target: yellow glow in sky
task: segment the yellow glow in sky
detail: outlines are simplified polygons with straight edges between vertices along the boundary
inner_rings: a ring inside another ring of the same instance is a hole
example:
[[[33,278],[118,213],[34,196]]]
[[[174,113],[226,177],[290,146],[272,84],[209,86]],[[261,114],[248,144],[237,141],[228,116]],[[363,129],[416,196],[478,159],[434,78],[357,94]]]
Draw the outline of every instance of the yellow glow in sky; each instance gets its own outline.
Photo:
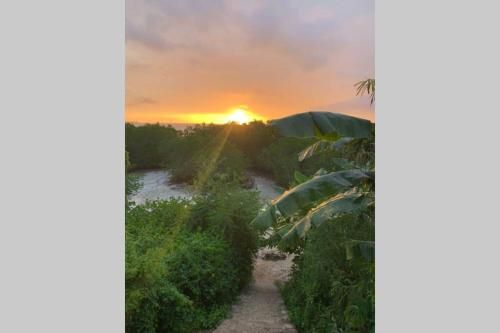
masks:
[[[242,124],[250,122],[252,120],[250,116],[248,115],[244,109],[235,109],[230,115],[228,119],[230,122],[234,122],[240,124]]]
[[[254,120],[262,120],[262,117],[259,117],[250,113],[247,106],[241,106],[234,108],[227,118],[227,122],[234,122],[239,124],[243,124],[248,123]]]
[[[243,124],[251,122],[255,120],[260,120],[265,121],[265,118],[250,111],[247,105],[241,105],[234,107],[230,108],[227,112],[223,113],[200,113],[185,115],[182,119],[184,120],[187,115],[188,119],[188,122],[197,123],[208,123],[223,124],[233,122],[240,124]]]

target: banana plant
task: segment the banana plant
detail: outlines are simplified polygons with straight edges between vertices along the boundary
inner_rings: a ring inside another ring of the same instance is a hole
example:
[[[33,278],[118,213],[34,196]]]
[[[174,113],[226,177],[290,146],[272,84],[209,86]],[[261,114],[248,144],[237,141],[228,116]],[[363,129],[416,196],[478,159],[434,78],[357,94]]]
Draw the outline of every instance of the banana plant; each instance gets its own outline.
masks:
[[[374,146],[373,123],[362,119],[325,112],[307,112],[271,122],[281,134],[287,136],[308,137],[313,135],[320,140],[299,153],[298,160],[302,161],[315,155],[329,151],[335,152],[334,164],[339,171],[321,169],[311,177],[295,172],[295,186],[274,200],[271,205],[263,209],[251,223],[260,230],[271,231],[270,243],[274,242],[283,248],[292,250],[300,246],[300,241],[306,238],[308,232],[326,222],[334,223],[337,218],[348,215],[358,218],[366,218],[369,224],[373,222],[374,194]],[[348,260],[358,253],[368,260],[373,260],[374,241],[368,240],[357,240],[348,238],[340,240],[345,246]]]
[[[373,176],[369,173],[366,173],[359,170],[343,170],[345,171],[334,172],[315,177],[287,191],[273,201],[272,205],[263,210],[254,220],[252,224],[261,229],[266,229],[273,226],[278,220],[278,218],[290,218],[304,209],[309,208],[317,202],[347,191],[363,183],[367,183],[371,181]]]

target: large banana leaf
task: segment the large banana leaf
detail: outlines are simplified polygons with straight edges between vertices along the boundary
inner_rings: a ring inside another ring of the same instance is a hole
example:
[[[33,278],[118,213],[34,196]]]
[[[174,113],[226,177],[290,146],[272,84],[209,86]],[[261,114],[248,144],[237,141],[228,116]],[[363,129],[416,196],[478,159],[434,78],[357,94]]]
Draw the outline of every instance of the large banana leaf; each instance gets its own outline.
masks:
[[[307,207],[321,199],[325,199],[346,191],[368,180],[373,178],[373,175],[359,170],[344,170],[315,177],[310,180],[299,185],[286,192],[274,200],[273,204],[260,213],[251,223],[257,227],[266,229],[276,223],[278,214],[286,218]]]
[[[302,161],[315,155],[321,153],[329,151],[338,151],[348,143],[354,140],[354,138],[348,137],[343,137],[335,141],[321,140],[309,146],[299,153],[299,161],[303,162]]]
[[[330,199],[326,200],[310,211],[304,217],[294,224],[292,228],[283,236],[283,240],[290,240],[294,238],[304,238],[308,231],[313,227],[319,227],[324,222],[330,220],[339,214],[352,213],[356,213],[360,212],[374,202],[372,198],[367,197],[364,193],[353,191],[349,191],[339,194]]]
[[[285,136],[300,137],[317,137],[326,136],[334,134],[340,137],[367,138],[371,136],[373,127],[373,123],[364,119],[348,116],[343,114],[327,112],[317,112],[313,111],[298,114],[271,121],[271,125],[277,128],[280,133]]]

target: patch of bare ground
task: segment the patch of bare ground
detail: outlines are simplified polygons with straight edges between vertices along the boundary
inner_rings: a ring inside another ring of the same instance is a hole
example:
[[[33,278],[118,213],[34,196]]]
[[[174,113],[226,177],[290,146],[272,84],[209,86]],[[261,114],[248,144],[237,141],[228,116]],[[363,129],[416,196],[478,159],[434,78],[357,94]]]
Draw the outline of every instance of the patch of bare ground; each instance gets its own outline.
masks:
[[[255,262],[253,274],[253,281],[242,294],[239,301],[232,308],[232,312],[231,317],[223,321],[218,328],[211,332],[216,333],[293,333],[297,332],[294,327],[289,321],[286,309],[280,294],[277,284],[285,282],[289,275],[292,264],[293,256],[283,254],[274,249],[260,249]]]

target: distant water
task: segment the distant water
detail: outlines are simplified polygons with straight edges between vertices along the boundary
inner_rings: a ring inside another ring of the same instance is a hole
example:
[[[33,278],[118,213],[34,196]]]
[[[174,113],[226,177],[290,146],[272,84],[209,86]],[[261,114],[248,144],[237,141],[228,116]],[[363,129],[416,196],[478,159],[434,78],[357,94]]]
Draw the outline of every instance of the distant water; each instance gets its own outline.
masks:
[[[160,125],[167,126],[171,126],[176,129],[179,130],[183,130],[190,126],[200,125],[202,123],[165,123],[159,122]],[[136,125],[137,126],[143,126],[147,124],[152,124],[150,123],[143,123],[133,122],[132,124]],[[206,124],[214,124],[212,123],[203,123]],[[217,123],[214,125],[223,125],[221,124],[217,124]]]
[[[254,187],[259,193],[261,200],[265,202],[268,202],[274,199],[283,193],[284,189],[280,187],[273,181],[268,178],[258,175],[254,173],[249,174],[254,180]]]
[[[188,190],[186,186],[182,185],[172,184],[170,182],[170,172],[163,170],[150,170],[146,171],[142,171],[134,172],[132,173],[140,177],[141,188],[129,198],[131,200],[140,205],[145,203],[148,200],[164,200],[175,197],[186,198],[191,198],[192,192]]]
[[[183,130],[189,126],[193,126],[196,124],[192,123],[180,123],[176,124],[175,123],[171,124],[167,124],[170,125],[176,129],[179,130]],[[165,125],[167,125],[166,123]]]
[[[140,205],[145,203],[148,200],[164,200],[175,197],[186,198],[191,198],[193,193],[186,185],[180,184],[172,184],[170,181],[170,173],[165,170],[150,170],[146,171],[133,172],[140,177],[141,187],[135,194],[130,197],[131,200]],[[258,191],[260,197],[263,202],[268,202],[283,193],[283,189],[278,186],[270,179],[251,173],[251,176],[254,180],[254,189]]]
[[[169,125],[178,130],[183,130],[187,127],[197,125],[194,123],[165,123],[159,122],[160,125],[168,126]],[[133,122],[131,123],[137,126],[143,126],[147,124],[152,124],[150,123],[145,123]]]

